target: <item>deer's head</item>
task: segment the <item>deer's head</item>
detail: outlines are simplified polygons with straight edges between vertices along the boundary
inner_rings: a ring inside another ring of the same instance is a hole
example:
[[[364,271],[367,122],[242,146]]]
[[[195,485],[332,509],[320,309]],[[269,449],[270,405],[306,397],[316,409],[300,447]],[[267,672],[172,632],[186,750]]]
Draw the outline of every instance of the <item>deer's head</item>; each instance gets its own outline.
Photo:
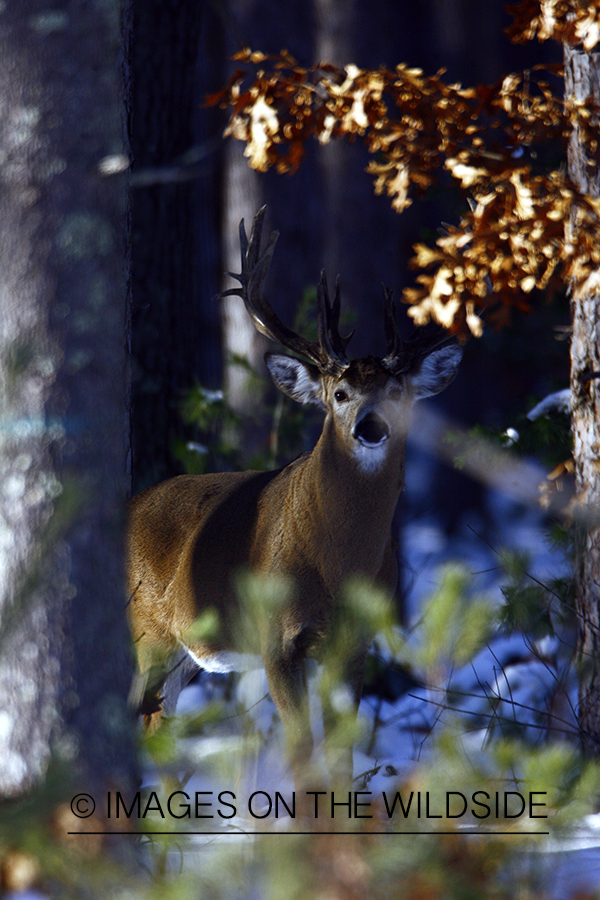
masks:
[[[234,276],[242,286],[223,293],[240,295],[258,331],[308,360],[277,353],[267,353],[265,359],[274,383],[286,394],[299,402],[319,405],[326,410],[326,429],[332,426],[339,445],[344,447],[365,472],[377,471],[391,452],[405,441],[408,410],[414,401],[436,394],[445,388],[455,377],[462,354],[458,344],[421,336],[405,341],[398,330],[391,292],[384,287],[384,319],[387,348],[385,357],[362,357],[352,360],[347,359],[346,349],[352,335],[341,337],[339,329],[340,301],[339,278],[331,303],[324,272],[318,286],[318,341],[303,338],[283,323],[263,296],[262,288],[279,233],[272,232],[262,256],[260,252],[260,239],[265,210],[264,206],[255,216],[249,241],[246,235],[243,220],[240,224],[240,240],[242,251],[242,273]]]

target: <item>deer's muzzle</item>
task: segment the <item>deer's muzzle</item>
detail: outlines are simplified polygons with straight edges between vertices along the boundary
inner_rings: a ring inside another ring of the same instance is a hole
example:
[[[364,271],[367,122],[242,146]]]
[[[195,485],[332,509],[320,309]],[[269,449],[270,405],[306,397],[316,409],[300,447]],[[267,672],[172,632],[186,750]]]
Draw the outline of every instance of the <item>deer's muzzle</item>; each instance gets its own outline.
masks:
[[[353,431],[353,437],[366,447],[377,447],[390,437],[390,429],[388,423],[379,414],[372,412],[367,412],[355,425]]]

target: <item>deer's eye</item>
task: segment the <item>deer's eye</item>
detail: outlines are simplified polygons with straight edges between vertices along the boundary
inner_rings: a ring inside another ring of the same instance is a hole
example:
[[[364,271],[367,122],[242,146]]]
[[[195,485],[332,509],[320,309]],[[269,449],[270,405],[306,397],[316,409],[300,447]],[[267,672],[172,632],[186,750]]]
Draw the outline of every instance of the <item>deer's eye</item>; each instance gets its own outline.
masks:
[[[339,403],[344,403],[348,401],[348,394],[343,390],[339,389],[334,392],[334,396],[335,400]]]

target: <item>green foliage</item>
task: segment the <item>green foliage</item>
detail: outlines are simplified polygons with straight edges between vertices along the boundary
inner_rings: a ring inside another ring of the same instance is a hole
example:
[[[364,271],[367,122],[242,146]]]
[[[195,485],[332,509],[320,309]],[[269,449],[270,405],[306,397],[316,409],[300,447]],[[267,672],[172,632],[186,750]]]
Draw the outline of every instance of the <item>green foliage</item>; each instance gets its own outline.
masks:
[[[559,464],[571,459],[573,447],[569,416],[565,413],[553,411],[550,415],[540,416],[532,421],[523,413],[509,420],[506,427],[492,427],[481,424],[476,425],[469,429],[468,433],[470,440],[465,442],[464,433],[449,429],[444,436],[444,440],[452,452],[453,466],[462,470],[474,457],[473,445],[480,446],[484,459],[490,445],[500,447],[511,455],[522,457],[536,457],[549,469],[554,469]],[[524,405],[526,410],[533,408],[538,401],[533,398],[528,398]]]
[[[505,602],[499,611],[499,622],[502,629],[509,633],[520,632],[528,634],[534,639],[555,635],[557,627],[573,623],[573,611],[571,603],[572,587],[572,575],[568,574],[541,582],[532,578],[529,572],[529,560],[526,554],[515,551],[503,551],[501,559],[509,582],[502,589]],[[559,535],[563,538],[563,532],[559,531]]]
[[[560,463],[571,458],[573,446],[569,414],[562,412],[553,412],[549,415],[542,415],[531,422],[525,415],[516,420],[515,427],[519,434],[519,440],[514,446],[514,450],[522,455],[532,454],[543,461],[545,465],[553,468]],[[526,409],[532,409],[537,401],[531,399],[526,402]]]
[[[531,635],[535,639],[554,634],[554,628],[551,620],[548,597],[544,586],[532,585],[512,585],[504,588],[503,592],[506,602],[500,613],[500,620],[502,625],[508,632],[523,631]]]
[[[200,642],[204,641],[209,643],[218,636],[219,630],[219,618],[216,610],[211,608],[206,610],[198,617],[187,631],[186,636],[187,640],[191,642]]]
[[[547,897],[540,885],[536,852],[546,846],[543,831],[563,838],[593,808],[600,791],[600,766],[582,760],[574,746],[563,742],[534,747],[517,737],[469,741],[464,719],[451,711],[451,689],[419,761],[413,761],[409,777],[401,779],[391,771],[382,782],[361,785],[359,816],[348,816],[344,806],[333,821],[316,823],[328,834],[310,833],[314,825],[298,819],[249,817],[242,800],[251,790],[266,790],[265,772],[257,763],[266,741],[276,741],[278,733],[264,734],[257,728],[251,710],[230,694],[224,680],[220,694],[196,713],[174,717],[144,741],[165,785],[147,785],[142,803],[149,811],[134,827],[141,833],[135,854],[116,868],[100,839],[84,846],[82,837],[56,841],[56,824],[47,825],[57,804],[66,800],[61,779],[52,782],[59,794],[33,798],[0,822],[0,858],[40,860],[37,881],[48,896],[155,900],[208,897],[229,900],[245,896],[249,884],[267,898],[300,898],[323,895],[379,900],[488,898]],[[470,576],[460,566],[445,568],[416,628],[405,638],[397,631],[388,597],[361,580],[350,580],[344,594],[337,635],[328,649],[329,672],[315,681],[322,702],[334,710],[338,722],[327,751],[330,757],[361,737],[362,723],[355,724],[338,686],[356,633],[382,633],[393,655],[425,672],[432,688],[436,678],[449,684],[452,671],[472,661],[491,635],[494,615],[487,599],[473,595]],[[261,618],[277,616],[280,604],[293,588],[289,583],[243,575],[237,582],[244,630]],[[535,797],[534,817],[511,818],[476,818],[485,809],[471,799],[503,797],[506,791]],[[237,794],[238,815],[231,821],[218,818],[216,798],[221,786]],[[505,569],[513,582],[527,586],[527,561],[522,555],[505,555]],[[390,803],[398,790],[406,800],[413,792],[413,803],[408,815],[387,815],[381,785]],[[201,795],[205,818],[182,816],[198,786],[214,793]],[[466,797],[467,809],[462,818],[447,818],[444,811],[449,791],[454,815]],[[196,773],[194,785],[174,781],[184,771]],[[124,835],[113,838],[130,851],[136,838]],[[204,636],[214,623],[205,619],[196,625]],[[477,831],[478,837],[464,836],[458,826]],[[169,814],[166,797],[175,791]],[[422,809],[418,815],[416,795],[421,795]],[[508,837],[486,832],[509,831]],[[434,817],[425,817],[426,802]],[[274,786],[289,797],[281,783]]]
[[[182,401],[181,412],[184,423],[196,425],[201,435],[201,442],[178,442],[174,448],[174,454],[189,474],[198,474],[232,468],[237,470],[240,453],[233,436],[240,423],[240,418],[226,401],[222,391],[212,391],[196,384]],[[250,368],[244,361],[244,368]]]
[[[518,740],[498,740],[489,746],[493,764],[501,777],[510,778],[517,785],[526,785],[528,790],[545,793],[547,806],[554,813],[545,825],[560,833],[581,822],[583,817],[594,812],[600,792],[600,767],[598,762],[583,758],[577,749],[567,742],[554,742],[542,747],[530,748]]]
[[[401,661],[406,661],[412,667],[421,668],[430,673],[464,665],[472,659],[486,643],[492,633],[493,613],[488,599],[470,596],[469,577],[464,568],[454,565],[443,570],[440,585],[427,602],[418,627],[401,653]]]
[[[260,654],[260,636],[263,626],[268,627],[268,621],[278,620],[297,593],[296,587],[291,579],[277,574],[255,575],[248,572],[238,572],[235,579],[235,587],[239,602],[237,613],[237,622],[229,623],[235,635],[240,635],[236,642],[242,651]]]

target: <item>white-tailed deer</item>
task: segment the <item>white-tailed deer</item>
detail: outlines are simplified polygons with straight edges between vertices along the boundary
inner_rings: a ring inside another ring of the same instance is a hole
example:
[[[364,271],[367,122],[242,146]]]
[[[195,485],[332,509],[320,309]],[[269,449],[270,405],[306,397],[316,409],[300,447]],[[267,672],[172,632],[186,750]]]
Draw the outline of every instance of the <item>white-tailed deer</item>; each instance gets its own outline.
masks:
[[[383,358],[365,357],[349,361],[345,353],[348,340],[339,334],[339,282],[331,304],[323,274],[318,289],[318,341],[307,341],[284,325],[263,297],[262,289],[278,235],[273,232],[261,256],[260,247],[264,207],[255,217],[249,242],[240,223],[242,260],[241,287],[224,292],[241,296],[258,331],[311,362],[280,354],[266,354],[266,363],[275,384],[295,401],[320,405],[325,411],[323,430],[314,449],[277,471],[178,476],[145,491],[132,499],[129,512],[128,577],[130,618],[141,674],[154,672],[155,702],[146,707],[146,726],[173,710],[178,694],[199,667],[214,671],[237,669],[246,652],[260,651],[272,696],[284,726],[296,787],[302,787],[304,764],[312,752],[305,670],[306,657],[326,658],[340,616],[345,582],[354,575],[394,593],[397,575],[391,535],[392,516],[403,484],[407,420],[412,401],[440,392],[454,378],[461,354],[457,345],[401,340],[390,294],[384,287],[387,353]],[[235,577],[244,572],[290,580],[278,604],[243,610]],[[374,635],[360,629],[344,638],[343,678],[357,708],[362,689],[366,656]],[[352,747],[329,752],[335,778],[352,779]],[[325,698],[323,705],[326,749],[336,714]],[[209,610],[218,626],[210,631],[192,627]]]

